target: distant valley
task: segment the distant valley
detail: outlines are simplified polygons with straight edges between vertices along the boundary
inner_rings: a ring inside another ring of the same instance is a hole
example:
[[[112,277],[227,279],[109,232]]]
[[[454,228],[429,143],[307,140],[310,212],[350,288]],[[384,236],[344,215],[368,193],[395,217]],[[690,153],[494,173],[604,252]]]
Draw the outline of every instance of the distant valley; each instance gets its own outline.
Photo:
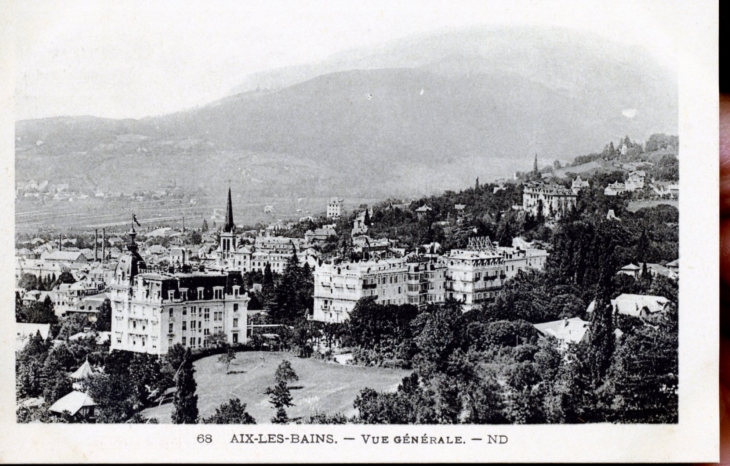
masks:
[[[250,76],[231,96],[205,106],[167,115],[136,120],[114,120],[91,117],[60,117],[16,122],[16,177],[19,183],[34,179],[68,184],[77,190],[131,191],[155,189],[171,180],[184,189],[220,197],[228,184],[247,199],[320,197],[373,198],[417,196],[471,185],[476,177],[486,180],[510,176],[513,171],[527,169],[536,153],[544,165],[557,159],[567,161],[626,135],[640,141],[657,132],[677,134],[677,86],[675,76],[640,51],[558,30],[489,29],[442,33],[400,40],[372,50],[349,51],[326,62]]]

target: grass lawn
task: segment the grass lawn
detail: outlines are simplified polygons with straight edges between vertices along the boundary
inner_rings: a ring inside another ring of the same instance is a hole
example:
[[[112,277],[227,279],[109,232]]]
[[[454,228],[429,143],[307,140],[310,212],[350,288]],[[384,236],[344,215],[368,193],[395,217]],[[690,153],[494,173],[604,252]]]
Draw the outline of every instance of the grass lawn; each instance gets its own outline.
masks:
[[[305,417],[316,412],[335,413],[340,412],[349,416],[354,413],[353,402],[360,390],[367,387],[380,391],[395,391],[402,378],[409,375],[410,371],[369,367],[346,366],[312,359],[300,359],[291,353],[277,352],[239,352],[229,368],[234,373],[226,374],[225,364],[218,363],[218,355],[208,357],[195,362],[198,402],[200,416],[207,417],[213,414],[216,407],[232,398],[237,397],[247,405],[247,410],[259,424],[268,424],[275,411],[264,393],[267,387],[274,385],[274,373],[281,360],[288,359],[300,380],[289,384],[295,406],[287,410],[290,419]],[[172,402],[146,409],[142,413],[145,417],[158,419],[160,423],[169,423],[173,409]]]
[[[638,200],[636,201],[630,201],[627,208],[631,212],[635,212],[643,208],[654,207],[660,205],[669,205],[678,208],[678,200]]]

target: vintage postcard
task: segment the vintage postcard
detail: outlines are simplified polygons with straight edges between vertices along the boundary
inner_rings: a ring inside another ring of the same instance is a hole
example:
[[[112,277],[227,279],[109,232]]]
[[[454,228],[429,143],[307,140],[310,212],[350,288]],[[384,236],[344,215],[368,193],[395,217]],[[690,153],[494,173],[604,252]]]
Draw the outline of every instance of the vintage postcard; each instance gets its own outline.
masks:
[[[9,1],[0,5],[0,65],[8,78],[2,94],[2,296],[5,304],[1,329],[0,462],[475,462],[713,462],[719,459],[718,358],[718,7],[714,2],[575,1],[126,1]]]

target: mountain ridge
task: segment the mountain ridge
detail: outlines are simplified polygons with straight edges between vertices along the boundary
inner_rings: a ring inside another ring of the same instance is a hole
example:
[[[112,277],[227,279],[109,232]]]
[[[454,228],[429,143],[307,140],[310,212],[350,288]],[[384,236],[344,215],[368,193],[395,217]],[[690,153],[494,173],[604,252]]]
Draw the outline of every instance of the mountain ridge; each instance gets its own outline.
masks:
[[[278,180],[262,161],[244,154],[279,154],[292,162],[318,167],[332,179],[319,181],[317,190],[368,195],[393,190],[412,195],[469,184],[478,175],[484,180],[504,176],[528,166],[536,152],[542,160],[569,160],[626,135],[639,142],[655,132],[677,133],[677,78],[644,54],[632,52],[632,48],[593,40],[578,42],[583,36],[560,31],[556,36],[522,29],[511,31],[461,31],[415,37],[354,53],[343,53],[323,64],[307,65],[313,77],[278,88],[249,89],[202,106],[161,116],[118,120],[90,117],[60,117],[16,122],[16,157],[19,179],[31,178],[33,172],[48,170],[48,157],[63,155],[81,168],[92,170],[99,160],[141,153],[149,171],[166,171],[174,158],[206,161],[220,153],[241,154],[229,160],[235,170],[251,173],[272,189]],[[213,170],[200,163],[195,174],[203,184],[215,183],[221,166]],[[94,172],[90,182],[100,185],[117,183],[113,177]],[[299,184],[311,183],[311,170],[307,168],[308,178],[302,178]],[[361,69],[336,69],[360,64]],[[285,184],[296,185],[295,176]]]

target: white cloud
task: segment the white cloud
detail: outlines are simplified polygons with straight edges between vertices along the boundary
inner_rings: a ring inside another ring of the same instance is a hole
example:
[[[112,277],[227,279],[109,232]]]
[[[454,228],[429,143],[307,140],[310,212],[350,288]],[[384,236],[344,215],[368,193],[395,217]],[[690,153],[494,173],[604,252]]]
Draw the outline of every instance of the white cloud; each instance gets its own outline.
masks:
[[[622,115],[630,119],[632,119],[636,116],[637,112],[637,109],[626,109],[622,110]]]

